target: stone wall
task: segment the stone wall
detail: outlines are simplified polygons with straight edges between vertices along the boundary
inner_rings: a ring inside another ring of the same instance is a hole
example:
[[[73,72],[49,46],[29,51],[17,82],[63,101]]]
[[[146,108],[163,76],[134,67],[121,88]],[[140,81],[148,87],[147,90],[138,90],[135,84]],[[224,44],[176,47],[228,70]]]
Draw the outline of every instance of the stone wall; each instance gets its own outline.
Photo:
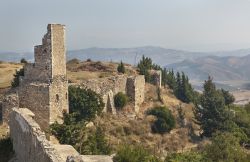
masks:
[[[159,86],[157,87],[161,88],[162,77],[162,73],[161,70],[151,70],[150,73],[151,74],[154,85]]]
[[[2,118],[2,122],[5,123],[9,123],[9,115],[11,112],[13,107],[18,107],[19,105],[18,95],[14,92],[10,92],[6,94],[5,95],[2,102],[1,103],[1,108],[0,110],[2,111],[1,113],[2,117],[0,118]]]
[[[47,140],[45,134],[40,127],[36,121],[34,120],[35,116],[29,109],[23,108],[14,108],[10,115],[10,135],[13,143],[13,147],[16,155],[15,160],[19,162],[64,162],[69,161],[74,162],[78,160],[84,162],[112,162],[112,157],[103,155],[80,155],[71,145],[66,145],[54,144]]]
[[[35,63],[29,63],[24,66],[24,77],[21,78],[21,80],[18,93],[19,97],[19,101],[20,105],[17,107],[23,107],[28,108],[33,111],[36,115],[35,119],[39,124],[43,130],[47,130],[49,125],[56,121],[62,123],[63,112],[68,112],[68,83],[67,79],[66,74],[65,33],[65,29],[64,25],[56,24],[49,24],[47,27],[47,32],[44,36],[42,40],[42,45],[35,46],[34,52],[35,58]]]
[[[31,109],[32,112],[36,114],[35,120],[36,120],[43,130],[47,130],[49,126],[50,110],[50,104],[49,95],[50,97],[49,90],[49,84],[45,83],[31,83],[29,84],[23,84],[23,85],[19,87],[18,93],[19,99],[19,105],[18,107]]]
[[[45,134],[41,129],[37,123],[33,120],[34,115],[31,111],[27,109],[23,109],[19,108],[20,109],[14,109],[10,115],[10,133],[16,157],[20,162],[61,162],[64,160],[63,159],[55,149],[52,144],[48,143],[50,142],[46,140]]]
[[[145,80],[144,76],[141,75],[137,76],[118,75],[116,76],[111,77],[96,79],[92,79],[83,81],[79,84],[70,84],[74,86],[80,86],[78,87],[90,89],[101,95],[102,98],[104,103],[105,103],[104,112],[110,112],[114,114],[116,113],[116,110],[114,106],[114,95],[115,95],[119,92],[123,92],[125,95],[126,93],[129,98],[131,98],[134,105],[134,108],[135,112],[139,112],[140,103],[141,105],[144,100],[145,86]]]
[[[134,101],[134,110],[135,112],[139,112],[139,108],[142,103],[143,103],[145,96],[145,79],[143,75],[138,75],[140,76],[129,77],[127,83],[127,94],[130,98],[131,96],[132,101]]]

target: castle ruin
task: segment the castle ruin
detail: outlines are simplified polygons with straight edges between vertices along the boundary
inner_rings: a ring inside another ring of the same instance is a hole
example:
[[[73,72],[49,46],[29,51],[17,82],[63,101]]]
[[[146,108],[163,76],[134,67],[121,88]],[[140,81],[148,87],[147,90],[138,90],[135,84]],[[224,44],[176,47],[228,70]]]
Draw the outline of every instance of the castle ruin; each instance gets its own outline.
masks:
[[[68,83],[66,75],[65,31],[65,26],[58,24],[49,24],[47,27],[47,32],[44,36],[42,40],[42,45],[35,46],[34,50],[35,54],[35,63],[27,63],[24,67],[24,76],[20,77],[19,86],[16,92],[6,96],[6,101],[2,102],[3,112],[3,122],[8,122],[9,118],[9,113],[13,107],[27,108],[31,110],[35,115],[34,119],[41,127],[44,131],[48,130],[50,124],[55,122],[62,123],[63,121],[63,112],[68,112]]]
[[[68,100],[68,83],[66,75],[66,61],[65,38],[65,26],[60,24],[49,24],[47,27],[47,31],[42,40],[42,45],[35,46],[34,51],[35,59],[35,63],[27,63],[24,67],[24,76],[20,77],[19,86],[5,95],[5,99],[0,104],[2,110],[3,122],[9,124],[10,128],[10,135],[13,142],[13,146],[16,156],[12,161],[20,161],[31,162],[35,161],[40,162],[57,162],[66,161],[70,162],[75,161],[94,162],[111,162],[113,157],[98,155],[80,155],[72,146],[68,145],[53,144],[49,139],[44,132],[48,130],[50,124],[55,122],[62,123],[63,121],[63,113],[69,113]],[[132,76],[121,75],[97,80],[92,80],[84,81],[80,84],[74,86],[79,86],[85,88],[89,88],[102,96],[105,104],[104,112],[109,112],[116,113],[114,106],[114,95],[119,92],[125,93],[130,97],[134,107],[134,112],[139,112],[140,103],[141,105],[144,101],[145,81],[144,76]]]

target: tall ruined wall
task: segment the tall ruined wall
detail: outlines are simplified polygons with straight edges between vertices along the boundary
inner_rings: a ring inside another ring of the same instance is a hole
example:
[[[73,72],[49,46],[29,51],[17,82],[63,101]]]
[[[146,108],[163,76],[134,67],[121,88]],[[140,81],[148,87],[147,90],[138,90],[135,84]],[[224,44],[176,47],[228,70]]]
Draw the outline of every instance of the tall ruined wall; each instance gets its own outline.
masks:
[[[60,123],[64,122],[63,121],[63,113],[67,113],[69,112],[68,107],[68,81],[63,78],[56,78],[58,79],[53,79],[53,80],[49,88],[49,101],[50,107],[49,116],[50,114],[49,120],[50,124],[54,123],[56,121]]]
[[[28,84],[24,84],[20,87],[19,88],[18,94],[19,98],[19,107],[23,108],[27,108],[31,110],[32,112],[36,114],[35,119],[41,127],[43,130],[47,130],[49,126],[49,121],[50,113],[49,115],[50,110],[49,95],[49,85],[45,83],[32,83]]]
[[[34,53],[35,51],[35,63],[25,65],[24,70],[24,76],[21,81],[18,94],[19,96],[20,107],[24,107],[28,108],[33,111],[36,115],[35,119],[40,125],[43,130],[47,130],[49,125],[50,124],[56,122],[62,123],[63,112],[68,112],[68,83],[66,75],[66,65],[65,42],[65,29],[64,25],[56,24],[49,24],[47,27],[47,32],[44,36],[42,40],[42,45],[35,46]]]
[[[127,94],[134,102],[134,110],[135,112],[139,112],[139,108],[142,103],[143,103],[145,96],[145,80],[144,75],[141,75],[137,76],[129,77],[127,81]]]
[[[51,50],[52,56],[52,77],[53,79],[59,76],[67,78],[66,77],[66,61],[65,36],[65,27],[64,25],[56,24],[50,24],[48,27],[49,32],[50,30],[51,36],[51,44],[52,52]]]
[[[10,134],[13,144],[13,148],[15,152],[16,157],[16,161],[23,162],[71,162],[75,161],[94,162],[112,162],[112,157],[103,155],[80,155],[72,146],[68,145],[62,145],[54,144],[50,142],[46,139],[45,134],[40,127],[36,121],[34,120],[35,116],[29,109],[23,108],[14,108],[10,115]]]

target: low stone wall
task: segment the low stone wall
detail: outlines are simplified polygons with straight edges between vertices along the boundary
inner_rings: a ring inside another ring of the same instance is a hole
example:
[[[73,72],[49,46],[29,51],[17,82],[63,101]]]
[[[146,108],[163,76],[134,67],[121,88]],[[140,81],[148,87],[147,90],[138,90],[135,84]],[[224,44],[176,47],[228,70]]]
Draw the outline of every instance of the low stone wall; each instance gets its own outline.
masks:
[[[82,162],[112,162],[112,157],[103,155],[104,156],[94,155],[80,155],[72,146],[68,145],[62,145],[54,144],[47,140],[45,134],[37,123],[35,122],[34,117],[35,116],[29,109],[25,108],[13,108],[13,109],[10,115],[10,120],[9,124],[10,128],[10,135],[13,142],[13,147],[16,155],[15,160],[19,162],[65,162],[67,161],[76,162],[78,158]]]

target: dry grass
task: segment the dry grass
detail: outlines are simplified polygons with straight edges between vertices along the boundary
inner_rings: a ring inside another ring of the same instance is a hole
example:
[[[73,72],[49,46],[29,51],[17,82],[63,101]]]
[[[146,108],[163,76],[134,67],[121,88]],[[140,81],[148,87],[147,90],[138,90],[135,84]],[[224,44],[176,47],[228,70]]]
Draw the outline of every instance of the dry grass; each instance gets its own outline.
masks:
[[[162,90],[161,96],[164,100],[163,99],[163,103],[159,101],[157,94],[157,88],[150,84],[146,84],[145,102],[141,105],[140,109],[140,113],[135,116],[131,115],[128,113],[118,113],[118,115],[114,115],[106,114],[100,117],[95,120],[95,125],[100,125],[105,131],[106,136],[110,144],[114,150],[118,148],[119,145],[128,144],[139,144],[146,148],[150,150],[154,153],[160,156],[166,156],[170,152],[178,152],[187,151],[197,146],[198,142],[193,141],[191,134],[190,127],[192,127],[196,130],[197,129],[193,123],[192,119],[193,119],[192,105],[182,103],[177,99],[174,96],[171,91],[167,88]],[[176,119],[178,119],[178,114],[177,107],[181,104],[184,112],[187,123],[183,128],[178,123],[175,129],[168,133],[162,135],[158,134],[153,134],[151,131],[151,125],[155,118],[154,116],[146,116],[145,111],[155,106],[164,105],[168,107],[173,113]]]
[[[4,138],[8,133],[9,130],[7,125],[5,124],[0,124],[0,139]]]
[[[13,78],[14,73],[15,75],[16,70],[18,70],[24,66],[21,64],[13,63],[9,63],[3,62],[1,63],[0,64],[0,88],[6,88],[11,86],[11,82]]]
[[[77,82],[81,80],[93,79],[98,78],[102,78],[107,77],[118,74],[117,71],[117,69],[118,63],[105,62],[101,62],[97,61],[98,62],[90,61],[86,61],[82,62],[78,60],[69,60],[67,64],[67,71],[68,79],[73,82]],[[126,72],[129,75],[135,74],[136,72],[136,70],[130,65],[125,64]]]

